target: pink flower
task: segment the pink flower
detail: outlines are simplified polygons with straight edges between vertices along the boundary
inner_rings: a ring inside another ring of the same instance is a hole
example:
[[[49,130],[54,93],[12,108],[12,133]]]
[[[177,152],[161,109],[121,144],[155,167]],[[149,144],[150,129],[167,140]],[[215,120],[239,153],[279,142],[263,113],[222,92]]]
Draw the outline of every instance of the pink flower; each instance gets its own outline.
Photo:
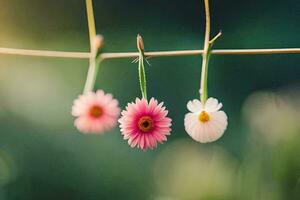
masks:
[[[110,94],[106,94],[101,89],[96,92],[89,92],[86,94],[80,95],[74,102],[72,109],[72,115],[76,117],[74,124],[78,130],[84,133],[102,133],[111,129],[116,126],[118,118],[120,114],[120,109],[118,106],[118,101]]]
[[[126,141],[128,138],[128,143],[132,148],[137,147],[143,150],[151,149],[156,148],[157,142],[162,143],[167,140],[167,135],[170,135],[171,127],[171,119],[167,117],[168,112],[163,106],[163,102],[159,104],[153,97],[148,104],[147,99],[142,99],[136,98],[135,103],[128,103],[126,110],[122,111],[122,116],[119,120],[121,131]]]

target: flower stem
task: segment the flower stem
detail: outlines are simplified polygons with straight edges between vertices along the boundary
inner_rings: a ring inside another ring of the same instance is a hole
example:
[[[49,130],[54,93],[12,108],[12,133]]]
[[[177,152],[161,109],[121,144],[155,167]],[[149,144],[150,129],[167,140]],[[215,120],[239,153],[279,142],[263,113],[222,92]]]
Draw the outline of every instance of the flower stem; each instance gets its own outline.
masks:
[[[93,41],[96,35],[96,31],[94,15],[93,6],[93,0],[86,0],[87,17],[88,23],[89,36],[90,40],[90,45],[92,51],[93,44]]]
[[[139,77],[140,87],[142,95],[142,98],[147,99],[147,90],[146,77],[144,63],[144,57],[145,56],[141,55],[139,57],[139,67],[138,65]]]
[[[96,60],[97,53],[97,50],[99,50],[94,47],[94,41],[96,37],[96,32],[94,16],[93,7],[93,1],[91,0],[86,0],[87,18],[88,22],[88,26],[90,42],[90,52],[91,50],[89,61],[89,68],[85,85],[84,90],[83,92],[86,93],[93,90],[97,75],[98,69],[100,64],[100,60],[98,64]]]
[[[142,37],[139,34],[137,37],[137,47],[139,52],[138,63],[138,67],[139,79],[140,87],[142,95],[142,99],[143,98],[147,100],[147,89],[146,76],[144,64],[144,58],[145,60],[144,51],[144,45]]]
[[[87,77],[83,93],[87,93],[88,92],[93,91],[94,86],[96,81],[97,76],[101,63],[104,60],[100,58],[98,60],[94,59],[90,60],[90,63]]]
[[[206,102],[207,98],[207,86],[208,68],[210,54],[209,49],[210,31],[210,15],[209,4],[209,0],[204,0],[205,8],[205,20],[206,18],[205,34],[204,45],[202,57],[202,70],[201,74],[200,91],[200,96],[201,102],[204,104]]]

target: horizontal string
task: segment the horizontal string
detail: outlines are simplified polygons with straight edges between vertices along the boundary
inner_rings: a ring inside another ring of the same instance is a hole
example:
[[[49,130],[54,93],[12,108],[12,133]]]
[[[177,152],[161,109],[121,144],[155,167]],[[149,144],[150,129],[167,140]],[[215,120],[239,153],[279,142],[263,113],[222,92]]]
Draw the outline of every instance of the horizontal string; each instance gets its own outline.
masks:
[[[279,49],[226,49],[212,50],[211,54],[224,55],[228,55],[249,54],[285,54],[300,53],[300,48],[283,48]],[[197,55],[201,55],[203,52],[203,50],[183,50],[179,51],[164,51],[150,52],[146,52],[143,54],[147,57],[163,57],[180,56]],[[103,59],[124,58],[133,58],[138,56],[138,52],[130,52],[126,53],[104,53],[100,55]]]
[[[90,53],[86,52],[73,52],[55,51],[37,50],[18,49],[8,48],[0,48],[0,54],[16,55],[29,56],[49,57],[70,58],[90,58]]]
[[[55,51],[33,50],[22,49],[4,48],[0,48],[0,54],[16,55],[29,56],[52,57],[67,58],[76,58],[83,59],[90,58],[91,53],[87,52],[73,52]],[[211,54],[222,55],[245,55],[250,54],[248,55],[261,54],[300,54],[300,48],[280,48],[278,49],[218,49],[212,50]],[[203,52],[203,50],[180,50],[178,51],[162,51],[146,52],[144,53],[146,57],[163,57],[180,56],[197,55],[201,55]],[[102,53],[101,56],[102,59],[131,58],[139,57],[139,52],[126,52],[122,53]]]

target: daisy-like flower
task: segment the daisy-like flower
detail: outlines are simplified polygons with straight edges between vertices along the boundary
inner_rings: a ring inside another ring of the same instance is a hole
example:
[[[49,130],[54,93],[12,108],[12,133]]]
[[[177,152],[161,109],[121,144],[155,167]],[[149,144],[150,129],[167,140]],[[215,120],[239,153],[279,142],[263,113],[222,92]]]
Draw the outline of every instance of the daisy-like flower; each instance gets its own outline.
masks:
[[[106,94],[101,89],[96,92],[89,92],[85,94],[79,96],[74,102],[72,109],[72,115],[76,118],[74,124],[78,130],[84,133],[102,133],[111,129],[117,125],[117,120],[120,114],[120,109],[118,106],[118,101],[110,94]]]
[[[126,110],[122,111],[122,116],[119,120],[121,131],[124,138],[132,148],[137,147],[143,150],[151,149],[156,148],[157,142],[162,143],[167,140],[167,135],[170,135],[171,128],[171,119],[167,117],[168,111],[163,106],[163,102],[159,104],[154,98],[151,98],[150,102],[143,98],[142,99],[136,98],[136,101],[132,103],[128,103]]]
[[[219,111],[222,107],[222,103],[218,103],[218,100],[214,98],[209,98],[204,105],[197,99],[188,102],[187,107],[190,112],[185,115],[184,123],[186,132],[195,140],[202,143],[213,142],[220,138],[223,134],[227,127],[228,122],[227,121],[227,116],[224,111]]]

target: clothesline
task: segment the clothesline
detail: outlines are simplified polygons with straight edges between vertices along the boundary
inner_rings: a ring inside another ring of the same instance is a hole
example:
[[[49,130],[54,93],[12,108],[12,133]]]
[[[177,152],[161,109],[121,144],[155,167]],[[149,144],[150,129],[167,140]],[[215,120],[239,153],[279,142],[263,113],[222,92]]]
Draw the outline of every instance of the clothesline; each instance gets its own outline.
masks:
[[[35,50],[22,49],[6,48],[0,48],[0,54],[12,55],[29,56],[49,57],[68,58],[72,58],[87,59],[92,55],[88,52],[73,52],[57,51]],[[247,55],[247,54],[251,55],[258,54],[300,54],[300,48],[279,48],[277,49],[218,49],[212,50],[211,54],[222,55],[240,55],[242,54]],[[145,57],[166,57],[178,56],[201,55],[203,52],[203,50],[180,50],[178,51],[157,51],[145,52]],[[102,59],[131,58],[137,57],[140,54],[137,52],[119,52],[115,53],[103,53],[100,55]]]

